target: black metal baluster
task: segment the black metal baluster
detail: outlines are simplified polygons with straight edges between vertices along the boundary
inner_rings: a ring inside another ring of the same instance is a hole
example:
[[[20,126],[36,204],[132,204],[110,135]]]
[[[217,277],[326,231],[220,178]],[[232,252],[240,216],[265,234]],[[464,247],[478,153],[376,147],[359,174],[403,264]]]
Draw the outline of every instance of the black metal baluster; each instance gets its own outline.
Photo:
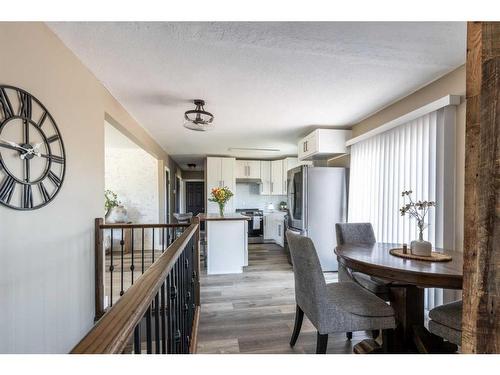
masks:
[[[179,281],[178,289],[179,293],[178,292],[179,308],[178,312],[179,324],[179,352],[184,354],[184,316],[183,312],[184,308],[184,295],[183,274],[184,268],[183,257],[183,253],[181,253],[178,259],[178,263],[179,273],[178,277]]]
[[[194,249],[194,241],[190,241],[189,247],[187,251],[188,251],[188,256],[189,266],[188,270],[189,284],[189,295],[188,304],[189,308],[188,321],[188,331],[189,341],[192,337],[192,333],[194,314],[195,305],[194,296],[195,298],[194,291],[195,278],[194,267],[194,259],[193,255]]]
[[[187,319],[188,311],[188,296],[187,291],[188,293],[187,280],[187,267],[188,265],[186,255],[186,249],[184,249],[182,255],[183,261],[182,265],[183,271],[183,312],[182,310],[183,316],[183,332],[182,336],[184,348],[182,353],[188,353],[188,329],[187,325],[188,321]]]
[[[152,333],[151,310],[151,306],[150,304],[146,313],[146,338],[147,350],[147,354],[152,354]]]
[[[187,254],[187,258],[188,264],[186,272],[187,288],[188,292],[187,293],[187,303],[188,307],[187,322],[188,350],[188,353],[190,345],[192,336],[192,329],[193,307],[193,299],[192,286],[193,284],[192,269],[191,242],[191,240],[186,250]]]
[[[167,298],[167,321],[168,329],[167,336],[168,334],[167,347],[167,353],[173,353],[173,321],[172,316],[173,312],[172,305],[172,284],[171,279],[172,281],[172,269],[167,276],[167,284],[166,288]]]
[[[131,285],[133,285],[134,281],[134,272],[135,268],[134,261],[135,261],[134,256],[134,228],[132,228],[131,231],[131,264],[130,268],[131,272]]]
[[[172,352],[174,355],[177,351],[176,340],[176,335],[177,329],[176,320],[177,308],[176,301],[177,297],[176,274],[176,267],[175,262],[171,272],[171,291],[170,316],[172,324],[172,330],[171,334],[172,340]]]
[[[144,272],[144,250],[144,228],[142,228],[142,242],[141,247],[142,245],[141,256],[141,263],[142,267],[141,274],[145,273]]]
[[[120,295],[121,297],[124,293],[124,230],[122,226],[121,231],[121,238],[120,242],[121,250],[121,265],[120,284]]]
[[[182,253],[182,261],[181,265],[182,269],[182,335],[183,353],[187,353],[187,311],[188,313],[187,304],[187,286],[186,279],[187,273],[186,253],[185,248]]]
[[[110,254],[110,264],[109,268],[110,272],[110,306],[113,306],[113,273],[114,269],[113,258],[113,229],[111,229]]]
[[[160,310],[159,297],[159,293],[157,293],[154,300],[154,304],[155,310],[154,308],[155,326],[155,353],[158,354],[160,353]]]
[[[141,346],[141,337],[140,326],[141,322],[139,322],[136,326],[134,330],[134,350],[135,354],[141,354],[142,349]]]
[[[165,281],[164,281],[161,287],[160,293],[161,297],[161,306],[160,310],[161,314],[161,337],[162,349],[161,353],[166,355],[167,351],[167,347],[166,345],[167,337],[166,316],[167,310],[166,312],[165,291]]]
[[[178,258],[174,266],[175,270],[174,276],[175,284],[175,289],[176,289],[174,302],[175,304],[174,326],[175,332],[175,353],[180,353],[180,316],[181,318],[180,309],[180,302],[179,293],[180,289],[179,280],[179,261]]]

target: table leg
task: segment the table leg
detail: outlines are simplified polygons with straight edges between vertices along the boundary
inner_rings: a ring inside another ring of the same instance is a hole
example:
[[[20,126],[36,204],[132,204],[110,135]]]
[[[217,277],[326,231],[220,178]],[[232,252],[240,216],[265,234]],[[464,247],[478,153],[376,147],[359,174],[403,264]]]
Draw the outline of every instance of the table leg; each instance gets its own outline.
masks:
[[[390,302],[395,312],[397,326],[395,332],[395,336],[394,340],[396,350],[402,352],[415,351],[415,346],[413,342],[414,327],[424,327],[424,289],[409,285],[410,286],[392,287],[391,289]]]

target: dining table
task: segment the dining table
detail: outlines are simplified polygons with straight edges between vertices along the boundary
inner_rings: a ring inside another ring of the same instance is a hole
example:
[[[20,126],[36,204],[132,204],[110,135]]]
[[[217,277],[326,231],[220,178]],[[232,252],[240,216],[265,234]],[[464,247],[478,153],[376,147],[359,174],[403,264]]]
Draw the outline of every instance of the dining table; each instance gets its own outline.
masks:
[[[396,325],[394,332],[394,341],[393,350],[397,352],[410,352],[418,350],[419,345],[423,347],[433,339],[432,335],[425,329],[424,292],[426,288],[462,289],[463,275],[463,254],[457,251],[437,248],[432,250],[451,256],[451,261],[433,261],[402,258],[389,253],[391,249],[402,248],[401,244],[377,242],[373,244],[351,243],[340,245],[334,249],[339,263],[345,266],[348,270],[363,273],[387,282],[390,289],[390,304],[395,311]]]

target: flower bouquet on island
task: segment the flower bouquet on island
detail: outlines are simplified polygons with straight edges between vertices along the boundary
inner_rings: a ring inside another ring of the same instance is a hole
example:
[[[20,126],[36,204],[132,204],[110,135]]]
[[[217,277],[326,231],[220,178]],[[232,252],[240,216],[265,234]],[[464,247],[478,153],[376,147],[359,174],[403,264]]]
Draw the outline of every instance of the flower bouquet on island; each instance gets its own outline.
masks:
[[[225,205],[230,199],[234,194],[233,193],[228,187],[222,187],[218,188],[213,188],[211,191],[211,198],[207,199],[211,202],[213,202],[218,203],[220,216],[224,216],[224,209]]]

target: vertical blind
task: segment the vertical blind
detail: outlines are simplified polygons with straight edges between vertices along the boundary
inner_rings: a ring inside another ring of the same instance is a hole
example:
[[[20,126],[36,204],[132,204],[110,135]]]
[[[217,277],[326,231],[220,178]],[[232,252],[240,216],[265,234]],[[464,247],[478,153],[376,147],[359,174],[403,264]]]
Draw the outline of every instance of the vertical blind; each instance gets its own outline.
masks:
[[[351,145],[351,163],[348,218],[350,222],[371,222],[378,242],[409,243],[418,237],[416,221],[408,216],[401,216],[399,209],[405,202],[400,192],[407,190],[413,190],[412,200],[428,200],[437,201],[436,208],[430,210],[426,219],[428,226],[424,233],[424,238],[438,247],[443,247],[443,237],[442,233],[444,217],[443,205],[439,202],[443,195],[444,189],[442,179],[438,177],[442,168],[440,157],[445,134],[443,134],[444,108],[425,115],[405,124],[355,144]],[[426,289],[426,308],[429,309],[443,303],[443,291],[439,289]]]

